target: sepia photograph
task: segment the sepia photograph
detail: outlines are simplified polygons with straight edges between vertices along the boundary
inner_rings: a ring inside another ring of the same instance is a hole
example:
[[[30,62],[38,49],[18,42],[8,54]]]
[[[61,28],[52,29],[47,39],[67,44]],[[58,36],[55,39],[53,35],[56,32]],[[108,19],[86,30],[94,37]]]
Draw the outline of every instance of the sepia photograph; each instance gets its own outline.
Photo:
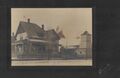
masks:
[[[92,31],[93,23],[92,25],[93,20],[92,8],[11,8],[11,66],[91,66],[93,65],[92,54],[93,54],[92,49]]]

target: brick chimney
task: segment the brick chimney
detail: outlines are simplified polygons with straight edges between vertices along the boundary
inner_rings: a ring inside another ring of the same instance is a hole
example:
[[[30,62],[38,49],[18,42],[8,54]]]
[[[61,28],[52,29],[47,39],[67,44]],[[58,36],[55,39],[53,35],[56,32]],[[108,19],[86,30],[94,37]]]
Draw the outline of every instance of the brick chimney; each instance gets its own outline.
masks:
[[[44,24],[42,24],[42,28],[44,31]]]
[[[14,31],[12,34],[13,38],[14,36]]]
[[[29,17],[27,21],[28,21],[29,24],[30,22],[30,18]]]

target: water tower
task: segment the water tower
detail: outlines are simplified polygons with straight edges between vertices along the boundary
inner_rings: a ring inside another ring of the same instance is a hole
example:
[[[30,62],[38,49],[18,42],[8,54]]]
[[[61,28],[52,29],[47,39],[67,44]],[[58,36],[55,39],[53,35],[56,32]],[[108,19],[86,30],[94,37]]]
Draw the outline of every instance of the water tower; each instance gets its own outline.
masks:
[[[85,53],[86,57],[87,58],[91,58],[92,56],[92,45],[91,34],[88,33],[88,31],[86,31],[82,33],[81,36],[81,40],[80,47],[81,51]]]

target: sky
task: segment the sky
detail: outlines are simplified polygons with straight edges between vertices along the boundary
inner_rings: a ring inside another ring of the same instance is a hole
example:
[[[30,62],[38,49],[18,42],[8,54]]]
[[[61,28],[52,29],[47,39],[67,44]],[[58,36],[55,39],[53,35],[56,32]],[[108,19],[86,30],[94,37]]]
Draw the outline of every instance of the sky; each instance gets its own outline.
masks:
[[[11,33],[14,32],[15,34],[18,27],[20,21],[24,21],[27,22],[27,19],[30,18],[30,22],[33,23],[34,23],[40,26],[43,24],[45,25],[45,30],[52,29],[56,29],[58,26],[60,31],[61,30],[62,30],[65,36],[65,38],[62,38],[59,42],[61,43],[59,44],[68,45],[79,45],[80,43],[80,39],[77,39],[77,37],[81,37],[80,36],[83,32],[87,30],[91,35],[92,33],[92,8],[12,8],[11,11]]]

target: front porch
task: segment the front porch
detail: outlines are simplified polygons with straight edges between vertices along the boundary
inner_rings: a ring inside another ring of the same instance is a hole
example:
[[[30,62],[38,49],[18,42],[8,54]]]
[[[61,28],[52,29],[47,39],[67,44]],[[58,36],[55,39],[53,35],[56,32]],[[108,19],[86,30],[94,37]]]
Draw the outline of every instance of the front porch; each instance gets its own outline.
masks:
[[[38,41],[34,41],[30,39],[28,40],[24,40],[16,41],[16,49],[17,57],[20,58],[41,58],[47,54],[46,51],[46,46],[47,46],[45,42],[43,42],[36,40]]]
[[[48,59],[52,58],[53,54],[57,54],[59,52],[53,49],[57,46],[54,45],[54,46],[49,43],[48,41],[43,40],[31,39],[27,39],[29,40],[24,40],[16,41],[15,46],[16,46],[16,50],[15,50],[17,58],[22,59],[27,58],[25,59],[29,58],[27,59],[31,58],[30,59],[32,58],[37,59]]]

